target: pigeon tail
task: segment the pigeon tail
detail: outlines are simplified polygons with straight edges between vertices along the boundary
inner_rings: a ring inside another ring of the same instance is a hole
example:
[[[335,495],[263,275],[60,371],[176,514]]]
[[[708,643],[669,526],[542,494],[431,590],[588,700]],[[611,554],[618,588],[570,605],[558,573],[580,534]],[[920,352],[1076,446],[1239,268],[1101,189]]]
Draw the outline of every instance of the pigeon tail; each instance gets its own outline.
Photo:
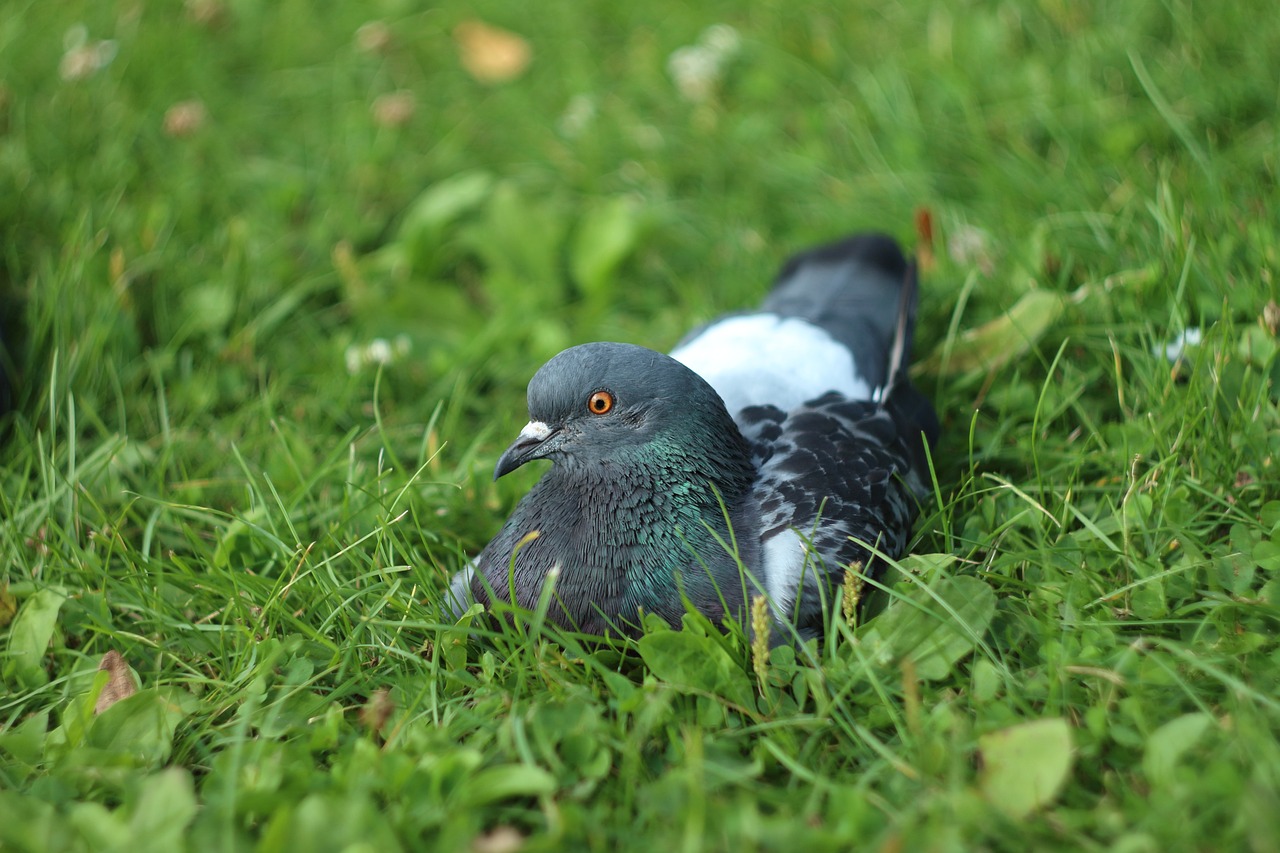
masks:
[[[918,282],[915,265],[909,264],[900,288],[897,306],[896,318],[891,344],[889,348],[885,384],[880,390],[879,398],[883,402],[889,397],[896,387],[902,384],[909,384],[909,376],[907,372],[914,333],[914,319],[918,288]]]
[[[904,435],[911,438],[910,445],[913,455],[913,470],[922,474],[928,469],[924,444],[930,449],[936,444],[941,429],[934,406],[911,381],[909,373],[910,356],[914,335],[915,315],[918,291],[918,282],[915,264],[911,263],[908,267],[900,292],[894,336],[889,352],[886,381],[879,398],[880,405],[888,411],[903,430]],[[917,436],[923,436],[923,442],[915,440]]]
[[[863,233],[798,254],[787,260],[762,308],[779,315],[798,317],[820,327],[852,352],[857,372],[874,387],[873,397],[889,410],[907,435],[923,435],[931,448],[940,434],[937,416],[930,402],[912,384],[908,373],[914,336],[918,283],[915,264],[907,259],[895,239],[880,233]]]
[[[883,234],[871,233],[857,235],[792,256],[779,272],[773,289],[762,305],[763,310],[785,317],[797,317],[821,328],[852,352],[857,372],[874,388],[885,389],[889,376],[890,353],[899,330],[901,295],[905,282],[914,280],[913,270],[894,239]],[[910,340],[913,332],[915,305],[913,297],[906,306],[903,363],[910,361]]]

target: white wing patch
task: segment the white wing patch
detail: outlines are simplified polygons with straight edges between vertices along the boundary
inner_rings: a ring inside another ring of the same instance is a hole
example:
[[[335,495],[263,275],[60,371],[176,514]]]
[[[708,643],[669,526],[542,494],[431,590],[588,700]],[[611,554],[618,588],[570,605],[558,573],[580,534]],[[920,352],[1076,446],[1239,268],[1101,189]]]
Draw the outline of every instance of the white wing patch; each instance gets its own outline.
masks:
[[[808,557],[804,543],[795,531],[788,529],[770,538],[763,543],[763,570],[765,585],[775,617],[781,622],[790,622],[792,617],[791,611],[805,571]]]
[[[796,317],[782,318],[770,312],[728,318],[709,327],[695,338],[672,352],[671,356],[699,374],[719,393],[731,415],[750,405],[774,405],[787,412],[829,391],[836,391],[851,399],[869,400],[872,389],[858,371],[850,351],[819,327]]]
[[[453,576],[446,594],[445,603],[454,619],[459,618],[474,602],[470,587],[475,571],[476,559],[473,558],[459,571]]]

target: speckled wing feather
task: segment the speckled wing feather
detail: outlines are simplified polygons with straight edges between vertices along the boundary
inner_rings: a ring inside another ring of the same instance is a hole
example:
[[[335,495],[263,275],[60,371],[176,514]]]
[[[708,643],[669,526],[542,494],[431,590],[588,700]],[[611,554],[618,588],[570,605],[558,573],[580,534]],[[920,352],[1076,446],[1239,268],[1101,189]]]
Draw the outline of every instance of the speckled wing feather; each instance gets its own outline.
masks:
[[[805,637],[818,633],[848,566],[856,563],[873,572],[875,563],[867,546],[895,558],[904,554],[920,501],[927,495],[927,446],[936,440],[938,425],[932,406],[911,384],[905,370],[910,357],[917,288],[915,271],[892,240],[876,235],[862,235],[798,255],[786,264],[764,307],[780,316],[807,321],[849,352],[855,374],[871,381],[871,393],[852,394],[845,388],[818,394],[799,406],[751,405],[737,412],[734,419],[750,445],[758,477],[751,495],[759,506],[762,564],[756,569],[779,619],[795,625]]]
[[[852,401],[832,392],[786,414],[776,407],[753,406],[740,412],[739,424],[751,444],[760,474],[753,491],[761,513],[762,573],[776,612],[807,636],[818,632],[842,581],[845,568],[855,562],[869,567],[871,555],[861,543],[866,543],[895,558],[904,553],[919,501],[924,493],[922,443],[895,419],[893,410],[874,402]]]

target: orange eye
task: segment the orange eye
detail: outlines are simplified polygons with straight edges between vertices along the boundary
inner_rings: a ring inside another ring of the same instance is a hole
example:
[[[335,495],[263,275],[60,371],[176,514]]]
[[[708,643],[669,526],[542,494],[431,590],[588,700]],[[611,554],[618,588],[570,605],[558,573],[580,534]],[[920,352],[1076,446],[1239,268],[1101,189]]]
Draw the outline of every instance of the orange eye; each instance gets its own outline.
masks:
[[[593,393],[589,399],[587,405],[590,412],[597,415],[602,415],[611,411],[615,403],[615,398],[610,392],[601,390]]]

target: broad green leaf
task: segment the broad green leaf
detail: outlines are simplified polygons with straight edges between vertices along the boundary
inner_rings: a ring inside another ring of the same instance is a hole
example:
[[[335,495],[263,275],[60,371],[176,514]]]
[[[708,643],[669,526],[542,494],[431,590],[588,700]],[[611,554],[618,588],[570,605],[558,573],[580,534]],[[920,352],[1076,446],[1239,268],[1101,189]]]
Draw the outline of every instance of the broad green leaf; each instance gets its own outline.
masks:
[[[386,817],[367,793],[349,791],[342,793],[313,793],[305,797],[293,808],[286,806],[276,811],[256,849],[264,853],[298,853],[302,851],[396,851],[401,849]]]
[[[97,851],[128,851],[135,843],[142,847],[146,842],[132,838],[122,811],[108,809],[99,802],[75,802],[70,808],[67,816],[70,824],[91,849]]]
[[[343,728],[344,713],[341,704],[332,701],[322,714],[312,720],[307,738],[310,748],[314,752],[335,749],[339,743]]]
[[[325,712],[329,704],[327,698],[304,689],[283,688],[272,691],[271,700],[265,703],[257,718],[258,731],[264,737],[274,738],[292,734],[302,734],[310,732],[316,722]]]
[[[439,182],[422,192],[409,207],[398,233],[398,241],[406,258],[414,270],[423,273],[433,273],[446,229],[460,218],[478,207],[488,197],[494,182],[493,177],[485,172],[465,172]]]
[[[721,645],[713,638],[688,630],[680,631],[661,630],[643,635],[638,642],[641,657],[656,677],[684,692],[705,693],[724,698],[739,704],[748,704],[751,700],[751,682],[742,668],[736,665]]]
[[[1129,592],[1128,597],[1129,605],[1137,617],[1144,619],[1158,619],[1168,615],[1168,603],[1163,580],[1157,576],[1151,576],[1142,583],[1132,588]]]
[[[70,849],[69,828],[65,819],[55,810],[54,806],[24,792],[0,790],[0,851],[52,851]]]
[[[927,586],[921,585],[909,591],[899,586],[904,596],[893,600],[883,613],[869,622],[862,636],[864,645],[874,657],[885,663],[910,658],[914,661],[918,677],[927,680],[940,680],[947,676],[956,662],[973,651],[987,630],[995,613],[996,595],[986,583],[972,576],[963,575],[940,578]]]
[[[223,281],[210,281],[193,287],[186,291],[183,299],[184,311],[187,321],[196,332],[205,335],[224,332],[234,314],[236,305],[236,294],[231,284]]]
[[[252,536],[255,532],[253,525],[262,518],[264,514],[261,508],[253,508],[246,513],[245,518],[235,518],[228,525],[213,554],[213,565],[218,568],[227,568],[231,563],[232,557],[242,549],[248,549],[252,547]]]
[[[471,627],[475,620],[485,612],[485,606],[475,601],[458,618],[454,626],[440,633],[439,638],[440,650],[447,667],[452,671],[459,671],[465,669],[468,655],[468,641]],[[442,615],[447,618],[448,605],[441,605]]]
[[[561,205],[552,197],[532,197],[521,192],[514,183],[504,181],[496,186],[489,198],[481,221],[472,223],[460,237],[484,262],[489,276],[520,284],[520,288],[501,287],[501,307],[520,311],[541,306],[549,302],[558,303],[558,284],[562,279],[561,254],[568,223]]]
[[[1259,515],[1263,528],[1273,533],[1280,534],[1280,500],[1272,500],[1264,504],[1260,510]]]
[[[999,671],[991,661],[984,657],[979,657],[973,663],[971,669],[971,690],[975,702],[984,704],[993,701],[998,694],[1002,686],[1002,682]]]
[[[171,751],[174,732],[179,722],[187,716],[195,699],[187,694],[172,690],[162,690],[153,688],[141,691],[113,705],[104,711],[93,721],[86,738],[86,745],[107,751],[130,756],[138,765],[153,766],[167,760]]]
[[[183,832],[197,812],[193,781],[185,769],[171,768],[145,778],[133,789],[132,795],[123,807],[109,811],[97,802],[83,802],[73,805],[69,815],[71,822],[91,848],[98,851],[120,851],[124,853],[163,853],[184,849]]]
[[[458,174],[434,184],[422,192],[409,207],[400,229],[401,237],[411,238],[416,231],[423,229],[438,231],[479,205],[486,197],[493,184],[493,177],[486,172],[474,171]]]
[[[35,689],[48,682],[48,674],[44,665],[44,656],[54,633],[60,608],[66,599],[65,591],[54,587],[47,587],[37,591],[23,603],[10,627],[6,653],[9,658],[4,667],[5,680],[16,683],[20,688]]]
[[[511,764],[481,770],[469,778],[458,795],[459,799],[469,807],[477,807],[519,796],[537,796],[552,794],[556,788],[555,778],[544,769],[531,765]]]
[[[1014,818],[1020,818],[1053,801],[1067,780],[1073,763],[1071,728],[1062,718],[1049,718],[1021,724],[982,736],[978,740],[981,769],[978,778],[979,788],[987,800]]]
[[[1252,553],[1253,558],[1261,569],[1272,572],[1280,570],[1280,540],[1273,539],[1259,541],[1254,547]]]
[[[13,727],[0,731],[0,754],[4,754],[19,764],[33,767],[39,763],[44,753],[45,742],[47,737],[49,714],[48,710],[41,710]]]
[[[1242,360],[1258,368],[1265,368],[1276,356],[1277,351],[1280,346],[1268,330],[1259,325],[1246,326],[1241,332],[1237,351]]]
[[[1043,290],[1034,290],[1025,294],[1004,315],[960,335],[949,348],[945,344],[913,367],[913,374],[953,376],[994,371],[1027,353],[1058,319],[1065,305],[1065,298],[1059,294]]]
[[[424,764],[430,781],[425,793],[433,797],[443,797],[450,791],[461,788],[466,785],[468,780],[477,775],[480,767],[484,761],[484,755],[476,750],[461,747],[429,758]]]
[[[142,784],[140,793],[131,810],[130,833],[142,845],[132,848],[136,850],[149,849],[159,851],[180,850],[184,830],[196,815],[197,808],[193,781],[188,771],[173,766],[149,777]]]
[[[1276,577],[1264,584],[1258,596],[1272,606],[1280,606],[1280,577]]]
[[[607,290],[618,267],[635,249],[640,230],[640,211],[634,200],[626,196],[615,196],[587,211],[580,221],[574,237],[570,258],[570,268],[575,281],[583,291],[591,295],[601,295]]]
[[[1163,784],[1168,780],[1181,757],[1197,743],[1213,722],[1213,717],[1204,713],[1191,713],[1174,718],[1157,729],[1148,738],[1142,761],[1143,772],[1150,784],[1154,786]]]

